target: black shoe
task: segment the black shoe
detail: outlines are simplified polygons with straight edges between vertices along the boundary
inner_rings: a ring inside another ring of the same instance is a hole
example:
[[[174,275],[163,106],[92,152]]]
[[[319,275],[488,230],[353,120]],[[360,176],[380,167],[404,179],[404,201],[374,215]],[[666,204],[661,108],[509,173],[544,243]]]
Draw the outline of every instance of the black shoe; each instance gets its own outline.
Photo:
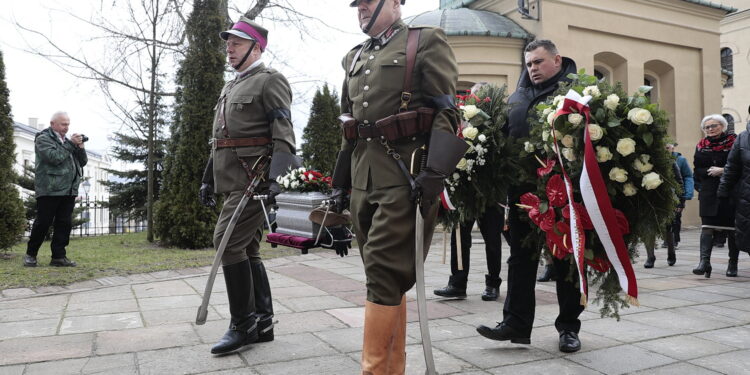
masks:
[[[274,316],[272,299],[270,286],[265,268],[263,263],[250,263],[253,281],[253,285],[255,297],[255,312],[258,319],[258,337],[257,342],[269,342],[274,340],[274,324],[273,320]]]
[[[644,268],[649,269],[654,267],[655,259],[656,258],[647,258],[646,262],[644,262]]]
[[[728,263],[728,266],[726,272],[726,277],[737,277],[738,273],[738,260],[736,259],[730,259]]]
[[[26,267],[36,267],[37,265],[37,260],[35,256],[25,255],[23,261],[23,265]]]
[[[571,353],[579,351],[581,348],[581,343],[577,333],[572,331],[564,330],[560,332],[559,341],[559,351],[566,353]]]
[[[538,282],[543,282],[552,281],[556,280],[556,273],[554,267],[550,264],[546,265],[545,266],[544,273],[539,277],[537,279]]]
[[[55,259],[53,257],[50,262],[50,266],[59,267],[75,267],[77,266],[76,262],[70,260],[66,257]]]
[[[249,260],[245,260],[241,262],[223,267],[231,318],[229,329],[215,346],[211,348],[211,354],[226,354],[258,341],[258,320],[254,311],[255,307],[252,272]]]
[[[495,287],[487,286],[481,297],[482,301],[495,301],[498,299],[499,295],[499,288]]]
[[[218,343],[211,348],[211,354],[226,354],[232,352],[245,346],[254,343],[258,340],[258,325],[254,316],[253,316],[238,324],[231,322],[229,329],[219,341]]]
[[[483,325],[481,325],[476,329],[478,333],[484,337],[492,340],[501,341],[509,340],[513,343],[520,344],[530,344],[530,337],[521,334],[515,329],[504,323],[499,323],[494,329]]]
[[[465,289],[460,289],[455,287],[449,284],[445,287],[440,289],[434,289],[434,294],[443,297],[449,298],[464,299],[467,297]]]

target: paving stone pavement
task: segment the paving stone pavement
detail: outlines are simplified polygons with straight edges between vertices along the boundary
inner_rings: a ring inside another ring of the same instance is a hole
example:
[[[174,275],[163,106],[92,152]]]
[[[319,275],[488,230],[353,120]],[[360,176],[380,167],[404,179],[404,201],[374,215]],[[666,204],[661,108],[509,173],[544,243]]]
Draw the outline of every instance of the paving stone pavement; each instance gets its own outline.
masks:
[[[209,348],[227,328],[229,315],[224,283],[216,282],[206,325],[193,323],[209,267],[92,280],[62,287],[4,289],[0,296],[0,375],[11,374],[285,374],[359,374],[365,293],[362,262],[355,250],[347,258],[339,258],[332,253],[317,253],[268,260],[266,264],[274,296],[276,341],[254,345],[241,353],[220,357],[210,355]],[[481,302],[486,265],[481,237],[475,233],[467,300],[445,300],[433,295],[432,290],[445,285],[451,270],[443,262],[443,234],[436,234],[426,265],[428,305],[436,366],[442,374],[750,374],[750,258],[741,253],[739,278],[726,278],[727,248],[716,248],[712,260],[714,272],[710,280],[690,272],[697,263],[697,230],[684,231],[674,268],[666,265],[666,250],[658,248],[656,267],[645,271],[640,260],[635,266],[639,282],[641,306],[621,310],[621,321],[600,317],[597,306],[591,304],[582,315],[582,351],[568,355],[558,351],[554,321],[558,310],[554,283],[538,283],[536,317],[531,346],[485,340],[474,331],[477,324],[494,325],[501,317],[506,284],[501,285],[501,299],[496,302]],[[407,374],[424,374],[424,369],[414,290],[408,292]],[[507,265],[503,264],[503,280],[507,273]]]

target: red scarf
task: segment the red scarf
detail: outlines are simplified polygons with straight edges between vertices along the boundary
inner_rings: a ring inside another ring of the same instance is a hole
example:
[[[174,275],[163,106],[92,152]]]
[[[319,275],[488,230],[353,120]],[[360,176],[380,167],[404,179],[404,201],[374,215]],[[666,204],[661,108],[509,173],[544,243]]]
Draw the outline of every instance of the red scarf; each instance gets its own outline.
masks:
[[[735,134],[722,133],[721,135],[714,137],[705,137],[698,142],[697,147],[698,152],[707,152],[714,151],[719,152],[723,151],[727,152],[731,149],[734,142],[736,138]]]

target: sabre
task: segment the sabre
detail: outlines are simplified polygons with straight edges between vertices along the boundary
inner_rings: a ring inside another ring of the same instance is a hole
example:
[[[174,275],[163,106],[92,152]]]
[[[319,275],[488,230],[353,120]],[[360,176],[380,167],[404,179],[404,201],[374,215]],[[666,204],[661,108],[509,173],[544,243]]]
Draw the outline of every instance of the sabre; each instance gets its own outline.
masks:
[[[422,340],[422,345],[425,358],[426,368],[426,374],[433,375],[437,374],[435,367],[428,321],[425,291],[424,270],[424,219],[421,212],[419,202],[416,206],[415,231],[415,260],[417,300],[419,323]]]
[[[248,185],[238,205],[234,211],[229,223],[223,235],[219,246],[216,252],[210,273],[204,290],[202,302],[198,310],[196,318],[196,325],[202,325],[206,323],[208,311],[208,306],[212,291],[213,286],[221,260],[227,244],[236,225],[249,199],[255,195],[255,190],[262,181],[264,172],[271,156],[261,156],[256,161],[251,170],[252,176]]]

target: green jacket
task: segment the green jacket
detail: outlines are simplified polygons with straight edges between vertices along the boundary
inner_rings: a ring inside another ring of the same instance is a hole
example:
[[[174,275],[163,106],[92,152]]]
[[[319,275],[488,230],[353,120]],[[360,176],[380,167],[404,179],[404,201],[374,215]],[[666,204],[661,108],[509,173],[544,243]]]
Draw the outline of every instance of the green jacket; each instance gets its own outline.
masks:
[[[262,62],[259,66],[229,82],[224,87],[216,105],[212,136],[217,139],[228,138],[269,137],[273,140],[272,150],[295,154],[295,137],[292,123],[289,114],[292,98],[291,88],[285,77],[274,69],[266,68]],[[251,167],[259,156],[268,152],[270,146],[248,146],[246,147],[212,149],[214,187],[215,193],[225,193],[245,189],[249,181],[246,173],[237,157],[244,158]],[[225,118],[226,129],[222,127],[221,115]],[[286,117],[278,114],[286,112]]]
[[[77,196],[80,182],[83,175],[83,168],[88,162],[86,151],[70,142],[66,137],[63,144],[51,128],[46,128],[35,135],[35,196]]]
[[[357,46],[346,55],[342,63],[346,73],[342,91],[342,113],[350,113],[361,124],[374,124],[377,120],[398,113],[406,68],[406,47],[408,28],[400,19],[393,26],[397,31],[382,47],[369,40]],[[409,106],[409,111],[421,107],[434,107],[433,99],[448,96],[451,104],[457,89],[458,70],[453,51],[442,29],[431,27],[420,27],[421,31],[412,81],[412,96]],[[376,139],[359,139],[352,144],[342,137],[342,150],[353,149],[351,167],[352,187],[363,190],[367,189],[369,181],[375,189],[410,184],[392,157],[387,155],[384,146]],[[443,108],[437,112],[431,129],[454,133],[459,120],[456,108]],[[399,153],[407,166],[411,165],[411,157],[414,150],[425,144],[426,136],[396,140],[392,145]],[[360,49],[362,49],[357,61],[352,62]]]

